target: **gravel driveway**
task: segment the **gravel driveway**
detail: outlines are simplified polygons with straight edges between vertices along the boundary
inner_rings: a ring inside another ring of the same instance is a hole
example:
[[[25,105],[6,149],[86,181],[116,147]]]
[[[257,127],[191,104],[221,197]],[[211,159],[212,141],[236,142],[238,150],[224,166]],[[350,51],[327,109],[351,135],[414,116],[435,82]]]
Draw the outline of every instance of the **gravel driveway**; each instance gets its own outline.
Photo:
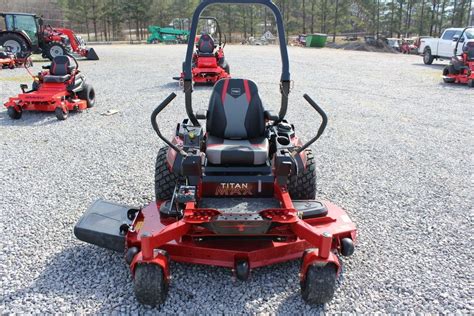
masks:
[[[297,131],[307,139],[314,134],[319,123],[316,115],[301,96],[308,92],[329,114],[329,128],[313,149],[317,156],[319,196],[343,206],[359,227],[359,243],[353,257],[344,259],[344,268],[334,300],[324,306],[307,307],[300,297],[297,261],[254,270],[249,282],[234,281],[228,269],[172,263],[173,278],[168,301],[159,311],[169,313],[272,313],[291,314],[327,312],[421,312],[474,313],[472,174],[472,121],[474,90],[464,86],[442,84],[442,63],[424,66],[420,57],[415,56],[322,49],[290,48],[291,70],[295,85],[287,118],[296,124]],[[80,242],[73,236],[73,226],[88,206],[98,197],[140,207],[153,199],[154,158],[161,144],[150,126],[149,118],[153,108],[179,86],[170,78],[179,74],[186,46],[95,46],[101,61],[80,61],[80,68],[95,87],[98,101],[94,109],[75,114],[60,123],[52,113],[25,113],[20,121],[11,121],[3,107],[0,111],[0,186],[0,313],[70,313],[157,312],[136,304],[127,265],[119,254]],[[277,47],[227,46],[226,53],[234,77],[247,77],[256,81],[265,106],[278,108],[279,52]],[[19,91],[19,84],[30,80],[22,69],[0,71],[0,98],[2,102]],[[183,93],[162,114],[161,124],[170,134],[185,115]],[[194,94],[195,109],[205,109],[210,95],[210,88],[197,88]],[[100,115],[111,108],[120,113],[110,116]],[[36,63],[34,69],[39,72],[41,63]]]

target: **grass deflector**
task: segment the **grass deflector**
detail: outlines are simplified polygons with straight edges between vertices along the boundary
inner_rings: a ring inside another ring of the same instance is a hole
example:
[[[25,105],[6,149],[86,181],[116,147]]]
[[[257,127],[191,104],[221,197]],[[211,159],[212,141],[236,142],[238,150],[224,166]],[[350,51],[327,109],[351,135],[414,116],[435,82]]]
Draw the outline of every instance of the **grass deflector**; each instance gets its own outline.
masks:
[[[81,240],[124,253],[133,275],[135,293],[139,302],[153,306],[162,304],[166,298],[171,276],[170,261],[218,266],[232,269],[237,279],[246,281],[253,269],[285,261],[299,259],[301,292],[303,299],[312,304],[327,303],[334,295],[337,275],[341,272],[341,263],[338,255],[349,256],[353,253],[356,236],[356,227],[344,210],[329,202],[316,200],[315,156],[310,147],[322,134],[327,124],[327,115],[307,94],[303,97],[321,117],[322,121],[313,138],[305,143],[296,135],[294,126],[285,120],[290,90],[289,62],[281,13],[271,0],[209,0],[201,2],[194,14],[190,36],[194,39],[200,14],[209,5],[217,3],[260,4],[267,6],[275,15],[278,29],[282,62],[281,87],[281,107],[278,115],[265,110],[256,83],[246,79],[221,79],[214,86],[207,111],[195,113],[192,106],[193,61],[194,43],[190,40],[183,69],[185,104],[188,117],[179,125],[171,141],[162,135],[157,120],[158,115],[177,96],[173,93],[154,110],[151,116],[152,127],[166,146],[158,151],[155,174],[155,189],[156,201],[141,209],[100,201],[92,205],[75,226],[75,235]]]

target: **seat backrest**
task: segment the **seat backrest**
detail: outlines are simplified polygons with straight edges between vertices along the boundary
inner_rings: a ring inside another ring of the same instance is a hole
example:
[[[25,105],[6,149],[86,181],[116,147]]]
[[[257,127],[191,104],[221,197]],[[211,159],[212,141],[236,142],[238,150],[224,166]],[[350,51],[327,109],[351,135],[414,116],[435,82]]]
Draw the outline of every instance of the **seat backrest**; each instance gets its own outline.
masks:
[[[211,36],[207,34],[202,34],[198,42],[197,47],[199,53],[207,54],[211,54],[214,52],[215,46],[214,40],[213,40]]]
[[[62,76],[69,74],[71,74],[72,70],[75,69],[75,65],[74,65],[69,56],[64,55],[60,56],[55,56],[51,64],[50,73],[51,75]]]
[[[471,41],[466,44],[465,49],[467,55],[467,59],[470,61],[473,61],[474,59],[474,41]]]
[[[209,105],[206,128],[209,134],[218,137],[228,139],[249,139],[264,136],[265,130],[265,124],[264,109],[258,93],[258,89],[256,85],[253,81],[241,79],[221,79],[214,86]]]

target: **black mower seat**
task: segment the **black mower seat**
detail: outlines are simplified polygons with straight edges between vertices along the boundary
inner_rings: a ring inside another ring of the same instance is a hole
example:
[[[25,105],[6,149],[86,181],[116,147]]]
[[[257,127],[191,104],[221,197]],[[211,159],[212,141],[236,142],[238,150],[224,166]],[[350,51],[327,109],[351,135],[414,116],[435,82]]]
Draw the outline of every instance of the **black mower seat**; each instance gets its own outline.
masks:
[[[214,54],[215,45],[214,41],[211,36],[207,34],[202,34],[198,42],[197,47],[198,55],[204,57],[208,56],[213,56]]]
[[[44,77],[44,82],[57,83],[65,82],[70,79],[72,71],[76,68],[69,56],[64,55],[62,56],[58,56],[54,57],[50,67],[50,74]]]
[[[71,77],[71,75],[67,74],[68,75],[60,76],[52,75],[48,75],[44,76],[43,80],[44,82],[53,83],[60,83],[68,81]]]
[[[249,80],[237,79],[222,79],[215,84],[211,97],[209,107],[206,128],[208,134],[206,154],[209,162],[216,165],[223,164],[264,165],[268,158],[269,144],[268,140],[265,136],[265,124],[264,111],[261,100],[258,94],[258,89],[255,83]]]
[[[467,55],[467,60],[472,61],[474,61],[474,42],[471,42],[467,43],[466,51]]]
[[[268,155],[269,143],[267,138],[263,137],[247,140],[232,140],[209,136],[207,142],[207,147],[206,154],[209,162],[216,165],[225,164],[257,165],[262,165],[267,161]]]

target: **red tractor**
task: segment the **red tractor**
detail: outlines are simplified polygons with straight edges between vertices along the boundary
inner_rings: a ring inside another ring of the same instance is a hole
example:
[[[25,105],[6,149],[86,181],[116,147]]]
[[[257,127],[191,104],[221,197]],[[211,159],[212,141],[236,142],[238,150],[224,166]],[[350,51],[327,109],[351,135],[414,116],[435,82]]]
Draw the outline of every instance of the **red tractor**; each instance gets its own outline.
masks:
[[[44,26],[42,19],[33,14],[21,13],[0,13],[0,46],[8,46],[12,48],[13,53],[20,53],[25,54],[30,53],[40,53],[51,60],[55,57],[70,53],[74,53],[92,60],[97,60],[99,59],[94,49],[86,47],[84,40],[70,29],[58,28],[54,28],[49,25]]]
[[[225,35],[224,38],[224,42],[222,42],[222,34],[217,19],[212,17],[201,17],[200,20],[206,21],[204,30],[200,37],[196,37],[196,49],[192,58],[192,71],[194,83],[201,84],[214,84],[221,79],[230,78],[230,69],[229,65],[225,59],[224,53],[225,41]],[[175,80],[184,80],[184,73],[182,73],[180,77],[174,77]],[[218,42],[216,43],[212,35],[217,33],[218,37]]]
[[[454,56],[451,60],[449,65],[444,68],[443,72],[443,81],[446,83],[453,83],[468,84],[469,87],[474,87],[474,27],[468,27],[463,30],[461,34],[457,39],[454,51]],[[463,43],[462,55],[456,55],[459,43]],[[464,33],[466,36],[466,40],[464,40]]]

